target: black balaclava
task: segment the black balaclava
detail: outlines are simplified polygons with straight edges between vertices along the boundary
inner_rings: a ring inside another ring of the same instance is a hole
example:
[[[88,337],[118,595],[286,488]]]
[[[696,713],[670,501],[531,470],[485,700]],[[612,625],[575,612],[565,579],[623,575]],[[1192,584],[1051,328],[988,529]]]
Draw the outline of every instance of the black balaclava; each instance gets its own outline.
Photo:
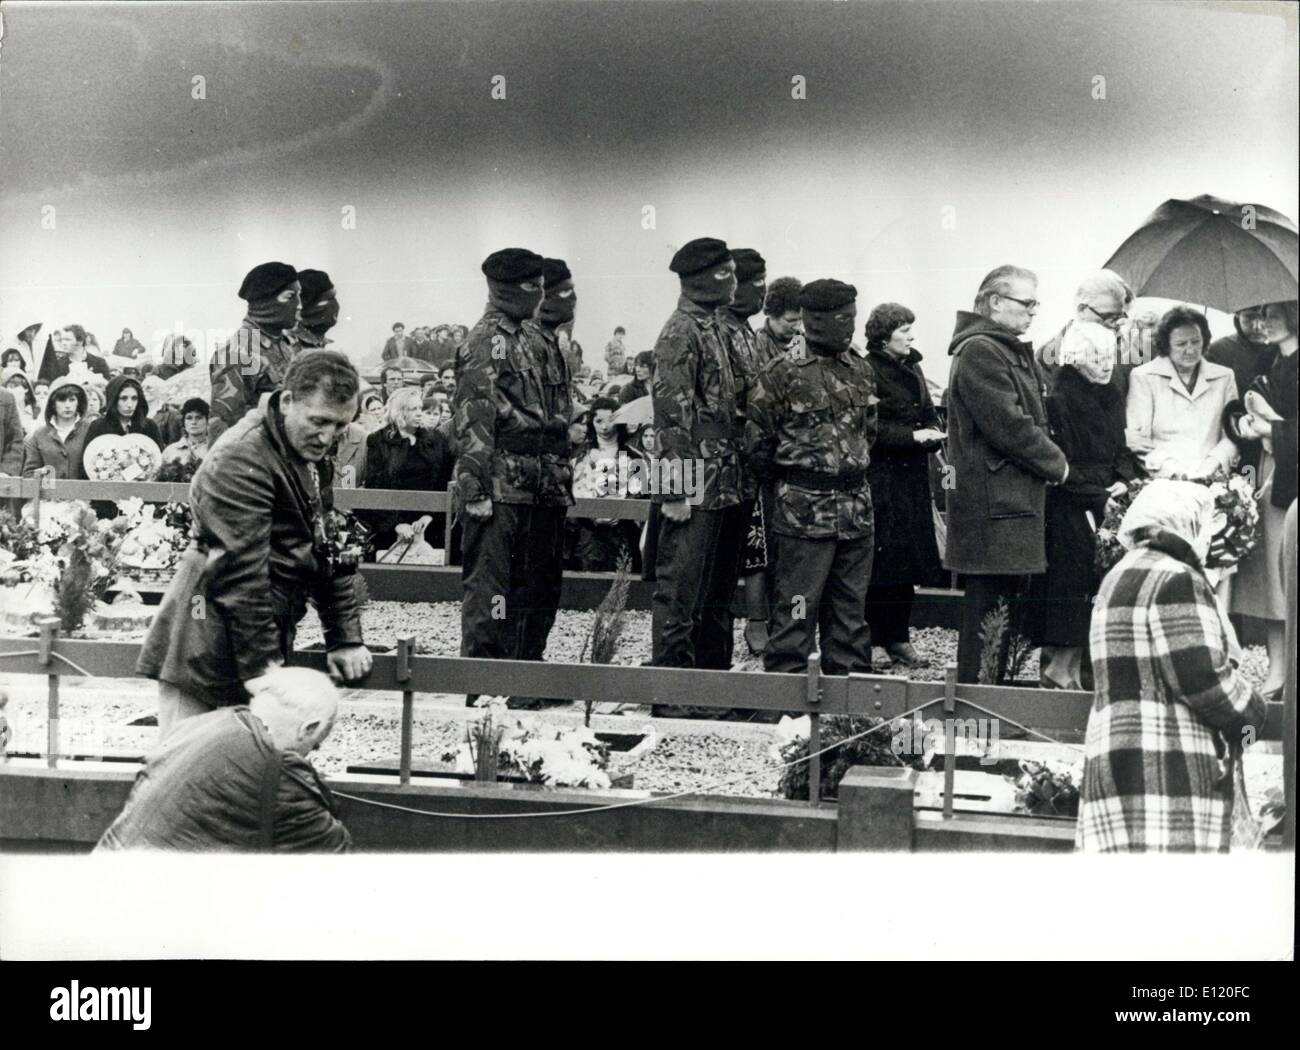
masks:
[[[340,309],[336,291],[328,274],[318,270],[303,270],[298,272],[301,304],[298,323],[321,338],[337,323]]]
[[[297,293],[286,302],[280,302],[275,296],[248,302],[247,318],[258,327],[269,332],[279,332],[294,326],[297,321],[299,298]]]
[[[692,302],[704,307],[714,307],[727,305],[732,302],[737,287],[734,264],[728,260],[681,278],[681,290],[683,295]],[[715,275],[727,270],[727,278],[719,280]]]
[[[561,281],[553,286],[548,284],[545,288],[544,294],[538,314],[538,319],[548,328],[555,329],[572,321],[575,317],[577,298],[572,278]]]
[[[743,320],[753,316],[762,309],[766,292],[765,260],[757,250],[745,248],[735,248],[730,251],[735,261],[737,286],[733,300],[729,307],[733,315]]]
[[[854,333],[856,318],[856,307],[845,306],[827,311],[814,311],[804,308],[802,312],[805,341],[811,351],[820,356],[828,356],[844,352],[850,348]],[[851,312],[852,316],[845,320],[838,320],[835,314]]]
[[[542,280],[540,276],[529,280],[538,286],[531,292],[520,287],[523,282],[504,282],[488,278],[489,303],[517,322],[532,318],[536,313],[543,300]]]

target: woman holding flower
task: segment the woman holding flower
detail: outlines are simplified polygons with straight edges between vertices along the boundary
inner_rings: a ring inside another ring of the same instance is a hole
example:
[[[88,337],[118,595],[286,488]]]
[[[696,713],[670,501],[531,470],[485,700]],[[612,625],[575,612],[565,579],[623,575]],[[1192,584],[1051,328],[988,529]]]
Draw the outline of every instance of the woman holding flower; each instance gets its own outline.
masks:
[[[1094,702],[1088,723],[1076,845],[1089,852],[1228,851],[1231,839],[1234,762],[1240,762],[1244,736],[1262,727],[1264,701],[1236,667],[1241,654],[1203,569],[1215,529],[1214,498],[1207,486],[1159,478],[1141,489],[1124,517],[1118,536],[1128,552],[1106,576],[1097,597],[1089,634],[1095,681]]]

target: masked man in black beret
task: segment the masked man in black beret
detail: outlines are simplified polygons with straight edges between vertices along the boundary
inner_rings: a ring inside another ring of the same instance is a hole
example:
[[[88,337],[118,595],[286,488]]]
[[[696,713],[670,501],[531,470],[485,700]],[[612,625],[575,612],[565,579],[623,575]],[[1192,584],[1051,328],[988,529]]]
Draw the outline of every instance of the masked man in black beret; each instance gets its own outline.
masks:
[[[511,248],[492,253],[481,266],[488,283],[489,301],[485,313],[457,351],[453,414],[455,435],[460,451],[454,471],[458,505],[464,516],[463,556],[462,657],[521,659],[527,630],[549,622],[534,584],[546,574],[550,552],[538,562],[538,550],[548,538],[557,512],[543,501],[556,497],[557,478],[543,479],[548,469],[568,453],[567,421],[557,426],[549,414],[546,377],[524,323],[535,316],[543,300],[543,257],[525,249]],[[525,698],[517,702],[532,707],[536,701]]]
[[[290,333],[300,349],[323,347],[332,342],[326,335],[338,321],[340,306],[332,279],[326,272],[312,269],[298,271],[298,279],[300,286],[300,304],[297,324]]]
[[[211,402],[210,443],[215,444],[219,437],[249,410],[258,407],[259,399],[279,389],[297,345],[290,331],[297,322],[300,290],[297,270],[281,261],[258,265],[246,275],[237,295],[248,303],[246,316],[231,338],[216,348],[210,363],[212,397]]]
[[[572,275],[564,260],[546,258],[543,262],[544,296],[536,317],[522,323],[530,341],[530,352],[541,374],[546,426],[540,456],[540,484],[526,556],[529,567],[524,581],[532,588],[521,626],[519,659],[541,660],[557,613],[562,584],[564,533],[568,507],[573,505],[572,486],[573,477],[569,429],[572,413],[571,379],[561,336],[574,320],[577,298]],[[517,696],[511,700],[516,707],[540,707],[541,701]]]
[[[740,468],[740,504],[726,511],[719,545],[720,557],[729,558],[736,571],[726,585],[728,594],[733,594],[738,576],[744,575],[746,582],[747,618],[746,637],[750,648],[760,653],[765,644],[768,613],[762,575],[767,563],[763,533],[762,509],[758,505],[758,481],[742,452]],[[717,307],[717,317],[727,340],[729,357],[737,387],[735,433],[736,447],[742,451],[745,446],[746,405],[763,361],[757,334],[748,320],[762,309],[766,290],[766,265],[763,256],[752,248],[731,249],[736,268],[737,289],[731,304]],[[706,619],[696,645],[697,667],[726,670],[731,666],[734,634],[730,614],[724,619]]]
[[[653,402],[658,474],[651,488],[659,513],[655,566],[656,587],[652,607],[653,665],[698,668],[701,655],[718,662],[721,655],[696,650],[698,638],[712,639],[729,629],[731,595],[726,586],[735,582],[735,546],[729,549],[731,564],[718,552],[727,510],[740,504],[739,458],[735,438],[737,387],[728,352],[728,341],[715,312],[731,302],[736,288],[735,265],[725,242],[712,238],[700,238],[687,243],[674,255],[669,268],[681,278],[681,295],[654,348]],[[716,709],[655,706],[654,715],[670,717],[717,717]]]
[[[855,287],[835,280],[817,280],[803,288],[800,299],[807,354],[777,357],[761,371],[748,403],[750,462],[761,477],[773,479],[775,486],[772,530],[776,544],[773,623],[764,657],[765,671],[803,672],[814,646],[814,626],[819,634],[823,671],[833,674],[870,671],[870,641],[865,619],[865,596],[870,577],[874,541],[872,503],[866,472],[878,422],[874,380],[869,364],[851,349],[856,316]]]

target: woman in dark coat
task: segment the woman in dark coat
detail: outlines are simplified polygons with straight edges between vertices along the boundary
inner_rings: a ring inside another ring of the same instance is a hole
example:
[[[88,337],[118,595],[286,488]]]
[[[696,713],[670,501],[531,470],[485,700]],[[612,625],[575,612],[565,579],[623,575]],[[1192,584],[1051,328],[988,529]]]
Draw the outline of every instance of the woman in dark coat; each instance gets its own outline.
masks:
[[[1229,403],[1224,410],[1224,429],[1255,472],[1256,489],[1264,497],[1259,501],[1260,533],[1256,548],[1242,560],[1232,586],[1231,611],[1265,621],[1269,667],[1261,690],[1267,699],[1278,700],[1285,682],[1286,649],[1285,622],[1289,606],[1284,589],[1284,577],[1276,570],[1281,553],[1286,511],[1297,495],[1297,403],[1300,324],[1296,301],[1272,303],[1264,308],[1265,328],[1270,347],[1257,360],[1257,372],[1239,398]]]
[[[1046,573],[1033,577],[1030,588],[1030,632],[1035,643],[1042,646],[1039,675],[1044,686],[1077,689],[1086,687],[1084,657],[1088,641],[1093,599],[1100,583],[1095,567],[1095,534],[1105,515],[1107,502],[1141,473],[1138,461],[1125,442],[1125,400],[1110,380],[1116,360],[1115,335],[1098,323],[1074,321],[1061,342],[1061,364],[1055,389],[1047,399],[1047,411],[1053,439],[1065,455],[1070,469],[1064,484],[1048,489],[1045,516]]]
[[[412,491],[445,491],[451,479],[454,463],[445,439],[435,427],[425,425],[421,391],[414,387],[405,387],[393,392],[386,404],[388,425],[366,437],[364,487],[368,489],[398,489]],[[417,511],[387,511],[369,510],[361,515],[372,530],[375,550],[379,554],[410,533],[410,526],[421,521],[434,527],[425,536],[430,545],[441,546],[444,515]]]
[[[866,325],[867,357],[876,378],[878,429],[867,472],[871,489],[875,530],[875,549],[865,609],[873,646],[883,647],[895,663],[908,667],[926,666],[909,641],[910,619],[916,586],[936,586],[944,579],[935,538],[928,473],[928,454],[938,448],[944,436],[920,366],[921,354],[912,348],[914,315],[907,307],[888,302],[874,308]]]

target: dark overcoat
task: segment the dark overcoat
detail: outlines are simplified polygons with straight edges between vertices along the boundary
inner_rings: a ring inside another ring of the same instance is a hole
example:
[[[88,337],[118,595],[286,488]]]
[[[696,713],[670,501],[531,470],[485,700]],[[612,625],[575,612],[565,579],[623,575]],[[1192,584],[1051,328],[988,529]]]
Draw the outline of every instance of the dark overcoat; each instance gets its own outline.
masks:
[[[948,479],[945,566],[951,571],[970,574],[1024,575],[1044,572],[1046,564],[1044,537],[1045,497],[1047,484],[1061,482],[1066,474],[1066,457],[1049,437],[1043,380],[1031,348],[1010,328],[976,314],[960,310],[949,352],[952,356],[947,402],[949,410],[948,453],[952,473]]]
[[[942,423],[933,404],[920,365],[922,358],[915,350],[902,360],[883,350],[868,349],[867,360],[875,374],[878,403],[877,433],[867,471],[875,517],[875,547],[872,586],[937,586],[945,581],[936,543],[928,473],[928,458],[939,443],[918,444],[911,436],[916,429],[942,429]]]
[[[1095,530],[1104,519],[1109,487],[1117,481],[1131,481],[1140,474],[1140,466],[1125,442],[1125,401],[1114,384],[1094,385],[1071,365],[1061,367],[1055,388],[1046,401],[1053,439],[1065,454],[1071,470],[1065,484],[1047,490],[1045,542],[1048,572],[1034,580],[1031,590],[1034,632],[1038,643],[1055,646],[1087,646],[1093,597],[1101,580],[1095,568]]]

